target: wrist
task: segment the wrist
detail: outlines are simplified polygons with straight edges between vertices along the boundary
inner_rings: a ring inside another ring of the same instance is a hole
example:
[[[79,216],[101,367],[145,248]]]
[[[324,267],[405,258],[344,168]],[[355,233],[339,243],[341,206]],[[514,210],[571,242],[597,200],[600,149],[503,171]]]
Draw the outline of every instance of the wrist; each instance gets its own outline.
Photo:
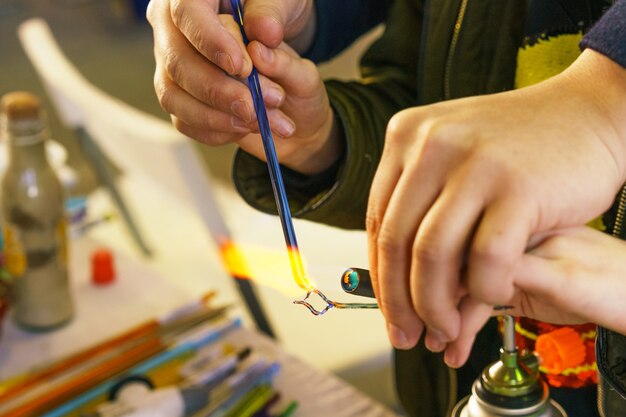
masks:
[[[305,175],[315,175],[325,171],[340,159],[344,152],[345,146],[345,141],[341,132],[341,128],[340,124],[336,119],[331,109],[329,107],[326,122],[314,137],[307,139],[307,143],[296,147],[294,152],[281,158],[281,164],[295,171]]]
[[[626,182],[626,68],[622,67],[604,55],[591,49],[586,49],[576,61],[564,75],[573,87],[575,92],[581,96],[585,107],[590,110],[580,114],[582,118],[593,114],[592,122],[597,121],[591,126],[596,128],[596,132],[613,157],[618,171],[617,186],[619,187]]]

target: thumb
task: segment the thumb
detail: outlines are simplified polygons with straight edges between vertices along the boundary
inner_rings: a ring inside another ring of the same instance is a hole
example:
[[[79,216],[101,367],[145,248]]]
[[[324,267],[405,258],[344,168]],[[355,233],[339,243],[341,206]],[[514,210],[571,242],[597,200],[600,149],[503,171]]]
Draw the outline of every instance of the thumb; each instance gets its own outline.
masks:
[[[290,94],[301,99],[306,98],[321,98],[319,93],[323,88],[323,84],[318,70],[314,63],[309,60],[300,58],[289,46],[283,43],[278,48],[272,49],[268,48],[259,42],[251,42],[248,47],[248,51],[255,65],[259,72],[282,86]]]
[[[313,5],[311,0],[246,0],[244,8],[244,24],[246,33],[250,40],[257,40],[272,48],[278,47],[281,42],[288,40],[298,35],[305,27],[313,15]]]
[[[524,254],[521,261],[516,266],[514,273],[514,282],[517,287],[532,295],[546,298],[555,299],[560,297],[564,289],[568,284],[567,280],[563,273],[558,267],[558,263],[553,260],[541,257],[534,254]]]

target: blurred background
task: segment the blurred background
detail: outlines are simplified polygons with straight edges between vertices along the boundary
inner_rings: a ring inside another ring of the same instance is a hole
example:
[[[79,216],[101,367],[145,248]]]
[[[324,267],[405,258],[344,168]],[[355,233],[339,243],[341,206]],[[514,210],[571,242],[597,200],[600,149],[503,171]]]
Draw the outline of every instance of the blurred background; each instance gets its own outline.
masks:
[[[152,32],[145,18],[146,0],[0,0],[0,93],[15,90],[28,90],[39,95],[47,101],[45,106],[52,107],[39,80],[18,42],[16,31],[18,24],[31,17],[42,17],[47,21],[64,52],[87,79],[110,94],[137,108],[169,121],[168,115],[160,108],[153,89],[152,78],[154,67],[152,47]],[[348,79],[357,77],[357,59],[362,50],[372,39],[373,34],[365,37],[334,61],[321,65],[320,70],[324,77]],[[81,170],[86,187],[93,186],[94,177],[81,155],[72,134],[60,123],[54,112],[49,112],[50,125],[54,138],[68,148],[70,165]],[[208,149],[203,146],[198,146],[215,178],[230,185],[230,170],[234,146]]]
[[[41,17],[49,24],[54,36],[69,59],[89,81],[112,96],[163,120],[170,120],[157,103],[152,83],[154,64],[151,29],[145,19],[146,0],[0,0],[0,95],[17,90],[26,90],[39,95],[48,109],[51,136],[67,148],[68,164],[78,172],[78,185],[83,193],[95,192],[101,187],[91,165],[83,155],[74,135],[61,124],[37,75],[21,47],[16,34],[17,26],[30,17]],[[334,373],[390,407],[397,409],[393,383],[390,346],[387,341],[383,321],[378,312],[334,311],[321,318],[312,317],[307,311],[291,304],[292,298],[271,288],[260,287],[258,293],[279,340],[287,350],[299,356],[321,369]],[[337,271],[350,266],[366,266],[366,242],[362,232],[344,231],[302,221],[295,221],[301,249],[308,264],[330,276],[317,280],[321,288],[338,287]],[[234,147],[208,148],[194,143],[213,178],[228,196],[221,201],[223,210],[240,216],[241,221],[230,219],[238,239],[283,251],[284,245],[277,218],[256,213],[237,198],[232,186],[230,171]],[[323,77],[347,79],[358,77],[357,62],[362,49],[380,32],[380,27],[358,41],[352,48],[331,62],[320,66]],[[196,261],[207,248],[187,249],[184,259],[175,259],[177,279],[205,279],[205,277],[185,277],[185,264]],[[149,218],[140,207],[136,208],[136,216]],[[163,267],[159,273],[172,274],[175,269]],[[189,235],[187,240],[191,246],[199,240]],[[157,267],[165,263],[152,262]],[[129,253],[139,259],[137,253]]]

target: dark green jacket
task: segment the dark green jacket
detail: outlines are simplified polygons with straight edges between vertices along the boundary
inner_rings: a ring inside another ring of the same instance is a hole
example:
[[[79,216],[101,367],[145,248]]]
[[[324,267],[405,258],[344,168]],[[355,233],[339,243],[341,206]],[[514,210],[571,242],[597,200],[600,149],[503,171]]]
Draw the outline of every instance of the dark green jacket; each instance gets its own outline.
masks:
[[[361,62],[363,81],[347,83],[328,81],[327,88],[333,108],[343,123],[347,145],[344,159],[335,180],[320,189],[302,184],[307,181],[288,172],[284,173],[290,203],[294,216],[345,228],[363,228],[368,193],[382,150],[386,125],[391,116],[402,109],[452,98],[502,91],[512,88],[515,72],[517,50],[521,42],[525,1],[469,0],[459,37],[454,36],[453,30],[461,5],[461,0],[442,0],[427,2],[416,0],[396,0],[390,12],[384,35],[369,48]],[[238,153],[234,168],[236,185],[241,194],[254,207],[265,212],[275,212],[275,205],[265,165],[244,153]]]
[[[341,121],[346,141],[346,153],[338,165],[320,177],[308,178],[286,169],[283,173],[292,212],[297,217],[345,228],[364,228],[367,199],[370,187],[383,147],[386,125],[393,114],[408,107],[468,96],[505,91],[513,88],[518,50],[522,42],[526,0],[379,0],[386,5],[381,12],[388,12],[385,33],[368,50],[361,60],[362,81],[356,82],[327,81],[326,85],[333,109]],[[496,360],[500,340],[492,322],[480,335],[464,373],[458,374],[446,368],[439,356],[429,352],[421,345],[409,352],[396,352],[398,391],[409,415],[423,417],[444,417],[457,400],[457,396],[468,392],[467,374],[475,378],[488,363]],[[234,178],[238,191],[250,205],[265,212],[276,213],[275,203],[265,164],[240,150],[235,157]],[[619,414],[606,414],[611,417]]]

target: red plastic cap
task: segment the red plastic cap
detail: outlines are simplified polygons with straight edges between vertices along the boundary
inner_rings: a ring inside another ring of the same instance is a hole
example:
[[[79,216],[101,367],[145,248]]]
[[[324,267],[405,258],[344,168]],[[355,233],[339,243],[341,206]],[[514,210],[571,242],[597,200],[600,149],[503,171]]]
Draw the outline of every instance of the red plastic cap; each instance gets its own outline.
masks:
[[[107,249],[100,249],[93,252],[91,258],[92,282],[97,285],[106,285],[115,281],[115,275],[116,277],[112,253]]]
[[[586,348],[580,336],[575,330],[570,327],[565,327],[540,335],[537,340],[535,345],[535,349],[541,360],[541,365],[545,368],[548,373],[557,374],[568,368],[573,368],[580,365],[584,362],[586,355]]]

